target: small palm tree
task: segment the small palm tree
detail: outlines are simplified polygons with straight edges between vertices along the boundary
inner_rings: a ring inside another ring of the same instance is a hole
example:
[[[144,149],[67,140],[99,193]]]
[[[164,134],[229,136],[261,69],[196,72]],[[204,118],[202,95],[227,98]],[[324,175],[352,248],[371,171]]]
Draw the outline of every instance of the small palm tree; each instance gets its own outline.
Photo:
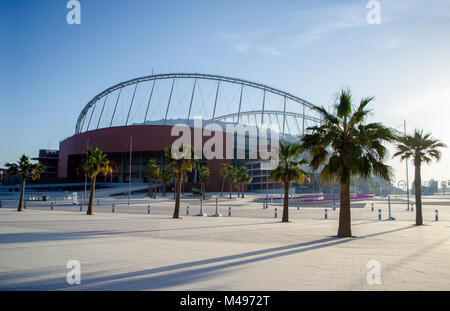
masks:
[[[160,168],[157,164],[155,160],[149,160],[146,165],[146,171],[145,175],[149,183],[148,193],[149,197],[154,198],[156,198],[156,182],[159,180],[161,172]]]
[[[44,167],[37,163],[34,164],[29,161],[29,157],[24,154],[19,159],[18,163],[6,163],[5,165],[7,168],[7,174],[11,176],[15,176],[19,175],[21,178],[21,191],[19,203],[18,210],[20,213],[23,209],[23,203],[24,199],[25,187],[27,177],[30,177],[34,181],[40,178],[40,174],[44,171]]]
[[[394,155],[394,157],[399,157],[403,160],[411,158],[415,167],[415,178],[414,182],[415,190],[416,218],[416,225],[419,226],[423,224],[422,212],[421,189],[421,166],[423,162],[430,164],[433,159],[439,160],[441,157],[441,153],[438,148],[448,147],[445,144],[438,140],[431,137],[431,133],[424,134],[422,130],[416,129],[413,135],[409,135],[398,137],[397,151]]]
[[[107,158],[107,154],[103,153],[100,149],[96,147],[95,149],[91,148],[87,150],[82,160],[81,164],[79,168],[85,175],[91,179],[91,185],[90,194],[87,212],[87,215],[93,215],[93,207],[95,188],[96,179],[97,175],[101,173],[106,175],[112,172],[112,169]]]
[[[205,192],[206,185],[209,183],[210,171],[210,169],[205,165],[203,166],[202,166],[198,169],[198,173],[199,181],[201,185],[201,189],[202,197],[204,200],[206,199]]]
[[[221,194],[220,196],[223,197],[224,186],[225,185],[226,177],[226,176],[228,173],[229,166],[225,163],[221,164],[220,174],[223,178],[222,177]]]
[[[447,182],[445,181],[441,181],[441,185],[443,193],[444,196],[445,194],[445,190],[447,186]]]
[[[174,154],[171,147],[167,147],[165,150],[165,154],[168,166],[174,174],[176,178],[176,194],[175,207],[174,211],[173,218],[180,218],[179,214],[180,214],[181,188],[183,180],[183,171],[191,172],[195,168],[197,161],[194,157],[194,150],[191,146],[187,145],[180,145],[178,150],[178,154]]]
[[[308,173],[301,168],[302,165],[308,164],[308,161],[304,159],[299,160],[301,153],[301,146],[297,144],[286,143],[280,142],[279,155],[279,163],[277,168],[271,172],[269,179],[275,181],[281,182],[284,187],[284,194],[283,211],[282,222],[289,222],[289,188],[292,182],[297,181],[300,185],[306,180],[310,180]]]
[[[226,171],[226,173],[225,177],[227,181],[229,184],[229,197],[231,200],[232,196],[232,189],[235,182],[236,184],[237,180],[237,168],[232,165],[230,165]]]
[[[394,140],[394,136],[391,131],[380,123],[366,123],[367,116],[371,112],[365,108],[373,99],[373,97],[363,98],[357,107],[352,107],[352,98],[350,90],[342,90],[337,99],[334,113],[330,113],[323,107],[316,107],[312,108],[320,114],[323,121],[321,125],[314,126],[307,129],[308,133],[302,137],[302,146],[310,152],[311,159],[310,166],[315,170],[324,165],[319,176],[322,180],[340,182],[340,203],[338,237],[351,237],[350,184],[351,176],[359,176],[365,179],[370,178],[374,173],[387,181],[391,180],[391,168],[383,163],[387,153],[387,148],[382,144]]]
[[[237,176],[238,184],[239,182],[240,186],[242,198],[244,198],[244,193],[245,185],[251,183],[252,179],[252,178],[249,174],[246,167],[244,166],[243,166],[238,169]]]
[[[161,170],[161,174],[160,175],[159,180],[163,185],[163,192],[162,196],[165,197],[166,193],[166,189],[167,185],[171,183],[174,177],[174,175],[170,168],[166,167],[165,168]]]

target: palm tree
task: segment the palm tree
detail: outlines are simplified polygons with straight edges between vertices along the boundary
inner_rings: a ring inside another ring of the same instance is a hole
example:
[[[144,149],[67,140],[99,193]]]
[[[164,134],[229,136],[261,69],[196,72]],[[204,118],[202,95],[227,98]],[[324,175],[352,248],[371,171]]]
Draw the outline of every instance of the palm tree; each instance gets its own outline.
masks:
[[[337,99],[334,113],[330,113],[323,107],[316,107],[312,108],[320,114],[323,120],[322,124],[308,128],[308,133],[302,137],[302,144],[305,149],[310,151],[311,160],[309,165],[315,170],[324,165],[319,177],[323,180],[340,182],[340,205],[338,237],[351,237],[350,186],[351,176],[359,176],[365,179],[369,178],[374,174],[387,181],[391,180],[391,168],[383,163],[387,150],[383,143],[394,140],[394,136],[391,131],[380,123],[366,123],[367,116],[371,112],[365,108],[373,99],[373,97],[363,98],[358,107],[352,107],[352,98],[350,90],[342,90]]]
[[[198,170],[199,181],[201,185],[201,189],[202,197],[204,200],[206,199],[205,194],[205,190],[206,186],[209,182],[210,173],[210,169],[205,165],[203,166],[201,166]]]
[[[229,166],[225,163],[224,163],[222,164],[221,165],[220,174],[223,178],[222,181],[221,191],[221,195],[219,196],[223,197],[224,185],[225,185],[226,177],[226,176],[228,173]]]
[[[96,179],[97,175],[101,173],[106,175],[112,172],[112,169],[107,158],[107,154],[103,153],[97,146],[95,149],[91,148],[87,150],[82,160],[81,164],[79,168],[85,175],[91,179],[91,185],[89,201],[87,212],[87,215],[93,215],[93,207],[95,187]]]
[[[174,174],[176,178],[176,194],[175,207],[174,211],[173,218],[180,218],[179,214],[180,212],[181,190],[182,183],[183,179],[183,171],[191,172],[196,166],[197,159],[194,158],[194,150],[191,146],[187,145],[180,145],[178,150],[180,154],[173,154],[171,146],[165,149],[165,154],[167,161],[167,165],[171,170]]]
[[[146,171],[145,175],[149,183],[148,193],[149,197],[154,198],[156,198],[156,182],[159,180],[161,171],[155,160],[149,160],[146,165]]]
[[[237,174],[237,179],[240,185],[241,190],[242,198],[244,198],[244,191],[245,185],[251,183],[252,179],[252,178],[249,174],[246,167],[244,166],[243,166],[239,168]]]
[[[231,200],[232,196],[232,190],[233,184],[237,182],[237,168],[232,165],[230,165],[226,171],[225,179],[226,179],[229,184],[229,197]]]
[[[447,186],[447,182],[445,181],[441,181],[441,185],[443,193],[444,196],[445,194],[445,190]]]
[[[18,163],[6,163],[5,165],[7,168],[7,174],[11,176],[15,176],[19,175],[21,178],[21,191],[18,209],[20,213],[23,209],[23,203],[25,190],[25,186],[27,177],[31,177],[33,181],[34,181],[40,178],[40,174],[43,172],[44,168],[43,166],[37,163],[34,164],[29,161],[29,157],[24,154],[19,159]]]
[[[304,159],[299,160],[302,152],[299,144],[286,143],[280,142],[279,155],[279,163],[276,169],[272,171],[269,177],[269,180],[278,181],[282,183],[284,187],[284,194],[283,211],[282,222],[289,222],[289,188],[292,182],[297,181],[300,185],[306,180],[310,180],[308,173],[301,169],[301,165],[308,164],[308,161]]]
[[[166,189],[167,185],[171,183],[174,177],[174,175],[170,168],[166,167],[161,170],[161,174],[160,175],[159,180],[163,185],[163,192],[162,196],[165,197],[166,193]]]
[[[421,189],[421,166],[423,162],[430,164],[433,159],[439,160],[441,157],[441,152],[437,149],[447,147],[445,144],[438,140],[431,137],[431,133],[424,134],[422,130],[416,129],[413,135],[409,135],[398,137],[397,151],[394,155],[394,157],[399,157],[403,160],[411,158],[413,161],[415,168],[415,178],[414,182],[416,211],[416,225],[419,226],[423,224],[422,212]]]

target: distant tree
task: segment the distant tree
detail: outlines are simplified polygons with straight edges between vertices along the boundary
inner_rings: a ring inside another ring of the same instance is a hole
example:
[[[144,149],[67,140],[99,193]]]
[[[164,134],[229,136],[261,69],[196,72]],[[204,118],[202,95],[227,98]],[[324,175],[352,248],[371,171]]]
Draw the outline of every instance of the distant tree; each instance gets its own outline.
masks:
[[[171,183],[173,181],[174,177],[174,175],[172,171],[167,167],[163,167],[165,168],[161,170],[161,174],[160,175],[159,180],[163,185],[163,192],[162,196],[165,197],[166,195],[166,189],[167,185]]]
[[[180,215],[181,189],[183,178],[183,171],[191,172],[195,168],[197,161],[194,156],[194,148],[188,145],[181,145],[178,149],[178,153],[173,153],[171,147],[165,148],[165,155],[167,162],[168,166],[174,174],[176,179],[176,194],[175,207],[174,211],[173,218],[180,218],[179,213]]]
[[[160,178],[161,170],[156,161],[151,159],[147,162],[145,175],[149,183],[148,194],[151,198],[156,198],[156,183],[159,179]]]
[[[44,167],[36,162],[35,164],[30,162],[29,157],[25,155],[22,155],[17,163],[6,163],[5,165],[7,168],[7,174],[11,176],[15,176],[19,175],[21,178],[21,191],[18,209],[20,213],[23,209],[23,203],[24,199],[25,187],[27,177],[31,177],[33,181],[40,179],[40,174],[44,171]]]
[[[201,185],[201,191],[203,200],[204,199],[206,199],[205,192],[206,185],[209,183],[210,174],[210,170],[205,164],[198,169],[198,173],[199,181]]]
[[[227,178],[226,177],[228,173],[229,165],[226,164],[226,163],[222,163],[224,164],[221,164],[220,175],[224,178],[222,178],[221,195],[219,196],[223,197],[223,194],[225,182]]]
[[[229,184],[229,197],[231,200],[232,196],[232,190],[233,186],[237,181],[237,172],[238,174],[237,168],[232,165],[230,165],[227,170],[226,173],[225,177],[227,181]]]
[[[304,159],[300,159],[301,153],[301,146],[297,144],[286,143],[280,142],[279,155],[279,163],[277,168],[271,172],[269,179],[275,181],[281,182],[284,187],[284,194],[283,211],[282,222],[289,222],[289,189],[292,182],[297,181],[300,185],[306,180],[310,180],[308,173],[301,168],[302,165],[308,164],[308,161]]]
[[[246,185],[252,182],[252,178],[249,174],[246,167],[244,166],[243,166],[239,168],[237,174],[237,179],[241,189],[241,194],[242,198],[244,198],[244,194],[245,186]]]
[[[85,175],[91,179],[91,184],[90,195],[87,212],[87,215],[93,215],[93,204],[94,200],[95,186],[97,175],[101,173],[106,175],[112,172],[112,169],[107,158],[107,154],[103,153],[99,148],[89,148],[84,155],[81,164],[79,168]]]
[[[441,181],[441,185],[443,193],[444,196],[445,194],[445,190],[447,186],[447,182],[445,181]]]
[[[418,226],[423,225],[422,208],[422,202],[421,198],[422,194],[421,167],[422,163],[430,164],[433,158],[438,161],[441,157],[441,153],[439,149],[447,147],[444,143],[431,137],[431,133],[424,134],[422,130],[416,129],[412,135],[409,135],[398,137],[397,151],[393,157],[400,157],[401,160],[406,160],[411,158],[414,164],[415,168],[414,191],[415,189],[416,219],[416,225]]]

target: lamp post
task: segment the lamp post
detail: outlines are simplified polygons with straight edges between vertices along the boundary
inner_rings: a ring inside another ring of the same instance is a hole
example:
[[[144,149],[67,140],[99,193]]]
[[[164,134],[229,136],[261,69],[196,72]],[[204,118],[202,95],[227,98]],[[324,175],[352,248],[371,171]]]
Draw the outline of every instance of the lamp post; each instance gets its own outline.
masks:
[[[410,205],[409,194],[409,185],[408,162],[408,158],[405,159],[406,175],[406,183],[407,201],[407,208],[408,210]],[[403,134],[405,138],[406,136],[406,120],[404,120],[403,124],[404,133],[403,131]],[[399,127],[403,125],[399,125],[394,130],[398,132],[398,133],[402,133],[396,129]]]
[[[410,205],[409,200],[409,185],[408,168],[408,157],[405,162],[406,170],[406,179],[407,197],[407,208],[408,210]],[[404,134],[406,138],[406,120],[404,120]]]

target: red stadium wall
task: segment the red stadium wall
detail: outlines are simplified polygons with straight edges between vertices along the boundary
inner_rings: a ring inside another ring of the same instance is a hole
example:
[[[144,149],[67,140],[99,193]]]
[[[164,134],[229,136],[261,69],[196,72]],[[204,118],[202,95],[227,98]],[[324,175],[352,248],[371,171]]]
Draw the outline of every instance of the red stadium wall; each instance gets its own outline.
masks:
[[[97,147],[106,153],[111,152],[129,152],[130,144],[130,137],[132,137],[132,152],[155,151],[161,151],[172,144],[178,137],[171,136],[171,132],[172,126],[156,125],[136,125],[134,126],[125,126],[106,128],[100,129],[78,134],[66,139],[60,143],[58,170],[58,177],[63,178],[67,178],[68,159],[70,155],[77,155],[82,154],[86,151],[88,147]],[[220,176],[220,165],[225,162],[231,164],[231,160],[221,160],[215,159],[213,160],[207,160],[206,164],[210,169],[211,176],[210,180],[211,182],[207,189],[209,191],[216,191],[220,190],[222,179]],[[223,150],[225,155],[226,149],[225,145],[226,139],[226,135],[233,135],[220,132],[215,135],[223,134]],[[211,138],[207,136],[202,139],[202,145]],[[194,131],[191,127],[191,137],[192,145],[194,144],[193,137]]]

